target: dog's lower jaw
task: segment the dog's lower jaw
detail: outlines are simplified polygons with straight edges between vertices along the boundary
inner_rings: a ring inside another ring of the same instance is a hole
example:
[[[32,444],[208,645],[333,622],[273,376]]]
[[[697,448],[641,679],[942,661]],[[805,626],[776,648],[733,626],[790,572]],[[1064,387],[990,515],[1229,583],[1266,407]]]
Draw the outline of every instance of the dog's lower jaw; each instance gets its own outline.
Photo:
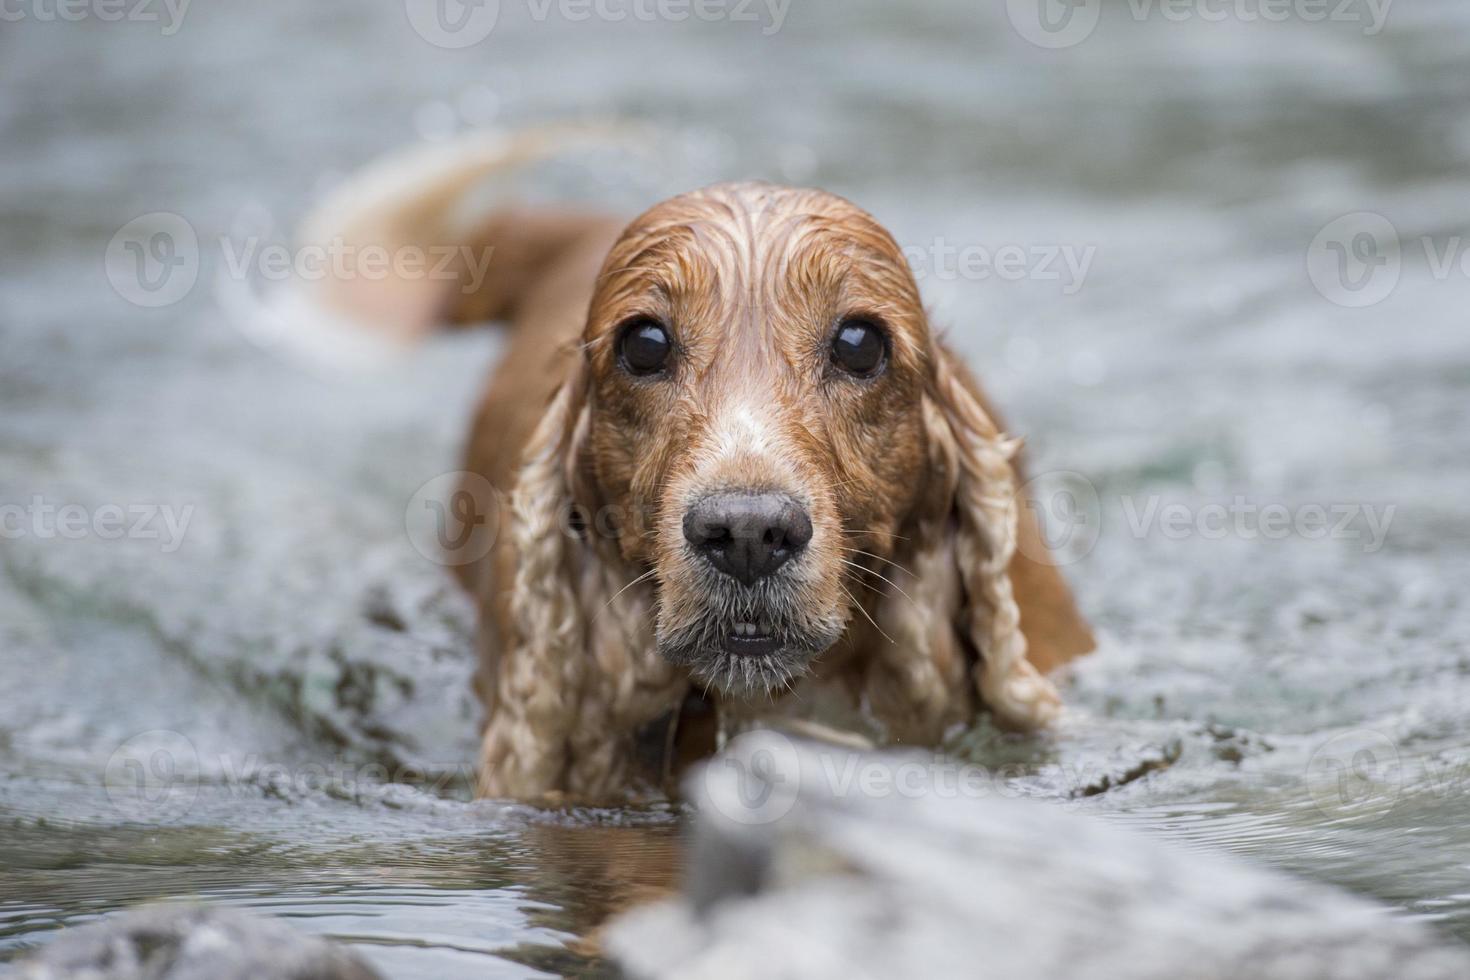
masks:
[[[661,656],[674,665],[684,667],[697,684],[737,699],[764,697],[786,689],[808,672],[810,665],[836,640],[835,635],[831,640],[822,639],[797,643],[786,641],[770,652],[742,652],[733,648],[721,637],[690,642],[660,639],[658,649]]]
[[[714,649],[702,655],[696,665],[691,665],[691,674],[695,680],[728,696],[742,699],[766,695],[785,689],[806,671],[808,664],[815,654],[794,658],[784,649],[768,654],[739,654],[720,649]]]

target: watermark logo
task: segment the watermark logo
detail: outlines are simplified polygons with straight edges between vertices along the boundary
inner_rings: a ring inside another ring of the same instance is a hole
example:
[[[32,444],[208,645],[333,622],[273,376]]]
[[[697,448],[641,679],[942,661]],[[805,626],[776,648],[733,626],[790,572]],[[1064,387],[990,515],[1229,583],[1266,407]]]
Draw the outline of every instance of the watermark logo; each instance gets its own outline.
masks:
[[[410,499],[405,510],[405,529],[411,544],[420,555],[437,564],[453,566],[468,564],[484,558],[493,549],[500,527],[499,495],[490,482],[481,475],[466,471],[454,471],[438,476],[421,485]]]
[[[1061,566],[1071,564],[1087,556],[1096,545],[1102,528],[1101,500],[1095,486],[1083,474],[1073,471],[1051,471],[1029,480],[1022,488],[1021,497],[1037,521],[1038,536],[1019,535],[1018,549],[1033,561]]]
[[[1434,282],[1444,282],[1456,277],[1470,281],[1470,244],[1462,234],[1439,238],[1425,234],[1404,240],[1388,218],[1375,212],[1359,211],[1332,220],[1318,232],[1307,249],[1307,274],[1319,294],[1340,307],[1359,308],[1374,306],[1389,297],[1399,285],[1405,260],[1411,260],[1417,269],[1422,268]]]
[[[133,219],[117,231],[106,248],[104,263],[107,277],[115,292],[134,305],[151,308],[169,306],[182,300],[189,294],[199,277],[200,253],[197,236],[192,226],[180,215],[170,212],[152,212]]]
[[[707,805],[722,816],[739,824],[753,826],[770,824],[787,815],[795,804],[801,780],[801,758],[795,746],[783,733],[770,730],[761,730],[738,735],[723,753],[706,763],[703,769],[704,797]]]
[[[1322,228],[1313,239],[1307,250],[1307,272],[1312,284],[1323,297],[1341,307],[1358,308],[1373,306],[1387,298],[1398,285],[1402,269],[1402,251],[1397,230],[1387,218],[1375,212],[1359,211],[1335,219]]]
[[[1308,791],[1316,807],[1325,815],[1332,816],[1347,810],[1391,807],[1399,800],[1404,780],[1403,767],[1396,743],[1384,734],[1371,730],[1357,730],[1334,736],[1317,749],[1309,760],[1305,775]]]
[[[1013,28],[1023,39],[1040,48],[1055,50],[1074,47],[1090,37],[1099,23],[1101,12],[1101,0],[1006,0],[1007,16]]]
[[[420,37],[439,48],[458,49],[475,45],[485,40],[495,29],[500,13],[500,0],[405,0],[406,13],[411,26]]]
[[[103,774],[105,792],[114,806],[128,818],[153,823],[173,823],[185,816],[198,796],[200,773],[199,757],[192,742],[179,732],[168,730],[152,730],[134,736],[120,745],[108,759]]]

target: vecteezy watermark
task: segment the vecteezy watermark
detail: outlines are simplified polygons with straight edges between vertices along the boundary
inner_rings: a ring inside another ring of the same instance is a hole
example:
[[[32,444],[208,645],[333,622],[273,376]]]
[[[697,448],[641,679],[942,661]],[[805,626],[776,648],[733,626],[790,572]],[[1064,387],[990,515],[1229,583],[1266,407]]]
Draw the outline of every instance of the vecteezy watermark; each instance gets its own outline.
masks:
[[[1301,22],[1306,24],[1331,23],[1358,25],[1364,36],[1376,36],[1383,31],[1394,0],[1128,0],[1123,4],[1108,4],[1109,16],[1122,16],[1136,22],[1157,21],[1174,24],[1189,22],[1213,24],[1231,21],[1244,24]],[[1036,46],[1053,50],[1073,47],[1086,41],[1098,28],[1104,7],[1103,0],[1006,0],[1008,20],[1021,37]]]
[[[433,477],[418,488],[405,506],[404,527],[413,548],[424,558],[441,565],[460,565],[474,562],[489,554],[504,527],[503,516],[509,515],[515,505],[543,511],[543,504],[550,505],[554,530],[570,540],[596,539],[614,541],[630,537],[647,537],[658,532],[658,507],[647,501],[589,507],[566,496],[514,503],[509,495],[497,489],[482,475],[467,471],[452,471]]]
[[[45,23],[56,22],[74,23],[89,20],[112,23],[119,22],[161,24],[162,36],[172,36],[179,30],[192,0],[0,0],[0,21],[17,22],[28,20]]]
[[[126,740],[109,756],[102,773],[104,789],[113,806],[131,820],[159,824],[177,823],[192,810],[204,786],[231,798],[258,798],[263,794],[292,798],[325,792],[336,797],[370,795],[392,786],[404,786],[441,797],[473,782],[475,767],[467,761],[431,766],[405,764],[392,766],[333,758],[286,763],[254,753],[202,755],[188,737],[177,731],[160,729],[141,733]]]
[[[1196,20],[1208,23],[1219,23],[1232,20],[1244,23],[1285,23],[1291,21],[1306,23],[1337,23],[1359,25],[1364,36],[1375,36],[1383,30],[1394,0],[1126,0],[1131,17],[1140,22],[1157,16],[1173,24]]]
[[[928,243],[905,245],[902,251],[917,279],[984,281],[992,278],[1008,282],[1031,281],[1059,283],[1062,294],[1072,296],[1083,287],[1097,252],[1097,245],[1078,246],[1069,244],[1006,244],[995,246],[973,243],[955,243],[939,236]]]
[[[1049,763],[1039,766],[1010,763],[993,767],[936,753],[875,754],[832,743],[804,740],[803,747],[782,731],[759,729],[738,734],[720,754],[704,763],[697,781],[697,803],[740,825],[768,825],[789,814],[802,795],[841,799],[946,799],[1018,798],[1031,795],[1079,801],[1098,794],[1101,788],[1120,784],[1106,762],[1095,758],[1074,763]],[[1138,785],[1155,767],[1149,766],[1125,781]]]
[[[1107,526],[1136,540],[1159,538],[1168,542],[1241,540],[1270,542],[1292,539],[1357,543],[1366,555],[1382,550],[1397,512],[1395,503],[1261,501],[1242,495],[1172,499],[1162,494],[1124,494],[1104,499],[1090,479],[1075,471],[1049,471],[1036,475],[1021,488],[1023,506],[1035,519],[1037,533],[1020,535],[1017,546],[1032,560],[1054,565],[1069,565],[1091,554]],[[568,497],[544,500],[514,500],[476,472],[456,471],[438,475],[417,488],[404,510],[405,529],[415,551],[436,564],[457,565],[473,562],[489,554],[512,512],[519,508],[551,513],[553,528],[568,539],[618,540],[659,534],[659,510],[650,500],[588,507]]]
[[[76,540],[92,537],[104,540],[159,540],[162,553],[173,554],[181,546],[195,509],[193,504],[178,506],[154,503],[106,504],[91,508],[76,504],[53,504],[37,493],[29,503],[0,502],[0,539],[16,540],[21,538]]]
[[[1360,543],[1363,553],[1376,553],[1383,547],[1397,511],[1397,504],[1258,501],[1239,494],[1226,498],[1200,498],[1187,501],[1169,500],[1159,494],[1123,494],[1105,503],[1116,504],[1122,532],[1137,541],[1155,537],[1168,541],[1205,540],[1278,541],[1293,538],[1311,541],[1327,540]],[[1039,534],[1020,536],[1018,546],[1030,559],[1055,565],[1070,564],[1090,554],[1103,533],[1105,502],[1095,487],[1084,475],[1067,470],[1038,474],[1023,487],[1024,506],[1035,516]]]
[[[1440,800],[1462,799],[1470,794],[1470,758],[1461,749],[1424,756],[1404,755],[1393,738],[1375,729],[1358,729],[1335,734],[1314,750],[1303,774],[1309,796],[1319,811],[1331,817],[1349,814],[1380,814],[1394,807],[1408,791]]]
[[[1201,503],[1163,502],[1156,494],[1141,498],[1124,494],[1120,499],[1127,527],[1132,536],[1140,540],[1156,533],[1169,541],[1180,541],[1192,538],[1213,541],[1235,538],[1243,540],[1281,540],[1293,537],[1309,540],[1361,541],[1363,553],[1374,553],[1382,548],[1396,511],[1396,504],[1377,505],[1361,503],[1304,503],[1289,506],[1282,502],[1260,503],[1241,496]]]
[[[222,235],[217,239],[221,275],[232,281],[286,282],[424,280],[455,283],[466,296],[482,287],[494,252],[493,247],[462,244],[384,244],[349,242],[341,238],[291,247],[254,233],[240,236]],[[174,305],[188,296],[197,282],[202,256],[199,238],[190,222],[173,212],[152,212],[129,221],[113,236],[105,252],[105,272],[116,293],[137,306],[156,308]]]
[[[465,295],[473,294],[482,286],[493,254],[493,246],[406,244],[391,248],[382,245],[349,243],[339,237],[325,243],[304,245],[293,248],[252,237],[237,241],[225,235],[220,240],[225,275],[239,281],[255,275],[268,282],[341,280],[356,279],[375,282],[391,279],[457,282]]]
[[[617,23],[625,21],[681,23],[686,21],[744,23],[756,24],[763,36],[770,36],[782,29],[792,0],[509,0],[525,6],[532,21],[539,24],[555,18],[570,23],[594,22]],[[486,40],[495,29],[502,13],[502,0],[405,0],[406,16],[416,33],[431,44],[448,49],[468,47]]]
[[[1470,281],[1470,241],[1459,234],[1440,239],[1427,235],[1404,240],[1388,218],[1376,212],[1358,211],[1336,218],[1323,227],[1314,237],[1307,250],[1306,262],[1309,279],[1322,296],[1340,307],[1357,308],[1373,306],[1389,297],[1400,283],[1405,259],[1420,260],[1434,282],[1444,282],[1456,277]]]

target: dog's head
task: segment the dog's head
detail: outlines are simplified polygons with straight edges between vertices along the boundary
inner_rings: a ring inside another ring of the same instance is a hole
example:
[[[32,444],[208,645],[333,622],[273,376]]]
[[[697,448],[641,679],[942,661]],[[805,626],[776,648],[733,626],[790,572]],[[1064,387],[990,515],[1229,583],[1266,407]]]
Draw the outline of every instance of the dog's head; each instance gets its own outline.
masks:
[[[853,610],[855,587],[852,564],[877,542],[885,550],[914,504],[924,451],[922,404],[930,341],[914,280],[894,239],[863,211],[828,193],[753,184],[721,186],[666,201],[632,223],[608,257],[593,301],[586,333],[591,403],[589,441],[598,487],[607,499],[648,515],[646,533],[621,538],[625,557],[655,568],[659,587],[657,638],[662,655],[729,689],[763,688],[784,682],[840,637]]]
[[[584,336],[584,355],[531,454],[561,458],[569,492],[603,538],[616,527],[616,547],[631,568],[646,570],[656,590],[656,643],[665,660],[688,667],[697,679],[740,695],[785,684],[841,637],[850,620],[885,587],[884,565],[911,524],[925,513],[947,521],[960,502],[962,480],[996,464],[996,458],[974,459],[996,434],[930,333],[913,276],[896,241],[866,212],[826,192],[746,183],[718,186],[667,200],[633,221],[611,250],[597,283]],[[954,535],[1004,525],[1014,490],[1001,452],[1000,504],[977,502],[971,519],[952,520]],[[971,549],[977,562],[1009,550],[1008,531]]]

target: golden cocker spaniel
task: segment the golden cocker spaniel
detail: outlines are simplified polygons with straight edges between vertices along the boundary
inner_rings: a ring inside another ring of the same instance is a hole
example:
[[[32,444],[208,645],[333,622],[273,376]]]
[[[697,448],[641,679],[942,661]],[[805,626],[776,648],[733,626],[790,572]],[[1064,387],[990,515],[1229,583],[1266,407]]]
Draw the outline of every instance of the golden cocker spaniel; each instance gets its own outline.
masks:
[[[933,332],[901,247],[867,212],[826,191],[743,182],[718,185],[663,201],[628,224],[571,210],[501,209],[465,239],[494,250],[475,288],[399,282],[392,302],[340,282],[336,305],[404,323],[508,321],[512,334],[471,427],[465,466],[479,508],[498,510],[500,532],[488,556],[454,564],[483,613],[479,692],[488,709],[479,772],[482,795],[608,799],[668,776],[671,767],[714,750],[719,733],[768,715],[842,717],[888,742],[933,745],[985,707],[1005,726],[1026,729],[1046,724],[1060,703],[1043,672],[1092,647],[1092,640],[1018,490],[1016,442],[1003,436],[973,377]],[[355,232],[423,243],[452,234],[444,216],[462,187],[443,178],[432,191]]]

